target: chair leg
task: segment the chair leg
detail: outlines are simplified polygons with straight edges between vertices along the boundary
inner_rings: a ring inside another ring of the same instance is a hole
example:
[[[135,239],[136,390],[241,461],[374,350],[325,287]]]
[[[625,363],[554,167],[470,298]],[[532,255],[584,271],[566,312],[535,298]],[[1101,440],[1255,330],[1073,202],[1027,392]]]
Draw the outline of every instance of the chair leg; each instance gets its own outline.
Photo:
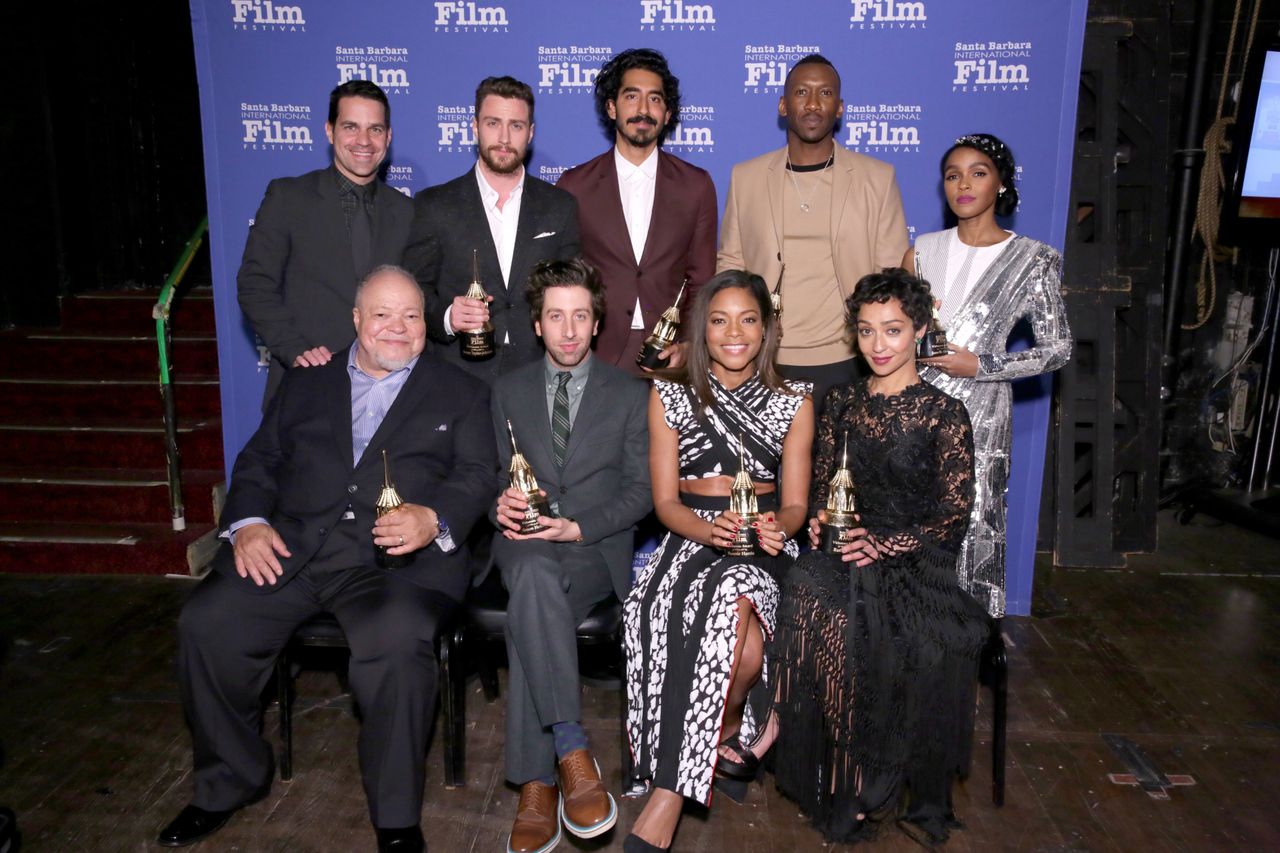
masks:
[[[441,700],[443,721],[443,736],[445,776],[445,787],[450,788],[462,787],[465,778],[460,763],[461,734],[457,719],[460,712],[459,691],[455,669],[454,654],[457,650],[456,644],[457,634],[446,631],[441,634],[438,650],[440,678],[442,685]]]
[[[491,655],[487,653],[489,643],[482,639],[476,643],[477,651],[477,669],[485,697],[488,702],[495,702],[499,697],[499,684],[496,666]]]
[[[289,658],[287,648],[279,656],[276,663],[276,675],[279,712],[279,734],[281,743],[280,766],[280,777],[282,781],[289,781],[292,777],[292,722],[291,715],[292,689]]]
[[[989,645],[991,669],[991,687],[993,699],[992,782],[992,797],[994,805],[1003,806],[1005,798],[1007,706],[1007,694],[1008,672],[1006,648],[1001,631],[1000,620],[996,620],[993,629],[994,633]]]

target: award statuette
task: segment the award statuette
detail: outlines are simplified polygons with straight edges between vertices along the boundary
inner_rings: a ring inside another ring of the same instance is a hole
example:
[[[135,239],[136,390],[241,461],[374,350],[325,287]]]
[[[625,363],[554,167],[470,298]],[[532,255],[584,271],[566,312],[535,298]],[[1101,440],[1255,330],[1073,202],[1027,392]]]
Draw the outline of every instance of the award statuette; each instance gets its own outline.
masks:
[[[917,343],[916,348],[916,358],[930,358],[948,355],[950,351],[946,333],[941,324],[936,304],[932,309],[931,318],[927,330]]]
[[[458,337],[460,341],[462,358],[469,361],[482,361],[492,358],[495,353],[495,342],[494,327],[491,321],[487,320],[480,329],[459,332]],[[487,302],[488,298],[480,280],[478,268],[478,252],[473,248],[473,272],[472,279],[465,294],[465,298]]]
[[[509,469],[510,487],[520,493],[527,500],[527,508],[519,530],[520,534],[532,534],[546,529],[538,520],[540,515],[550,517],[552,513],[546,499],[540,492],[536,478],[529,464],[518,450],[510,420],[506,420],[512,448],[512,455]]]
[[[741,557],[757,556],[761,554],[758,531],[752,526],[759,518],[758,504],[754,483],[746,470],[740,438],[739,460],[740,465],[731,488],[729,511],[739,514],[741,521],[737,532],[727,551],[728,555]]]
[[[660,353],[673,345],[677,335],[680,322],[679,305],[688,282],[687,276],[681,285],[675,301],[672,306],[665,310],[655,325],[651,334],[645,341],[643,346],[636,358],[636,362],[639,366],[651,369],[668,367],[669,359],[660,358]]]
[[[382,455],[384,466],[384,486],[380,493],[375,505],[376,511],[379,518],[399,508],[404,502],[397,492],[390,478],[387,453],[384,448]],[[407,567],[413,559],[411,554],[389,555],[385,546],[375,544],[376,554],[376,561],[379,567],[390,569]]]
[[[824,552],[837,555],[841,553],[841,547],[851,541],[851,532],[857,525],[855,514],[856,509],[852,478],[848,466],[846,433],[844,437],[844,447],[840,466],[835,472],[830,482],[825,512],[826,521],[820,525],[820,549]]]

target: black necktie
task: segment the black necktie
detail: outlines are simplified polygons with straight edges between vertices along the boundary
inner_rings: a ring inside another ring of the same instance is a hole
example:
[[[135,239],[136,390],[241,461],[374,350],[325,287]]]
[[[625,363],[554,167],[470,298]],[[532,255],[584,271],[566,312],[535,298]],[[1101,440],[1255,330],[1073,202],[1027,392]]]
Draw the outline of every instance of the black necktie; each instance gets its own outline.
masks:
[[[368,187],[356,187],[354,193],[356,203],[350,219],[350,232],[353,264],[358,279],[362,279],[370,269],[373,237],[371,218],[366,201]]]
[[[555,393],[552,416],[553,450],[557,467],[562,467],[565,459],[570,432],[570,423],[568,389],[568,383],[571,377],[571,372],[562,371],[557,373],[558,385]]]

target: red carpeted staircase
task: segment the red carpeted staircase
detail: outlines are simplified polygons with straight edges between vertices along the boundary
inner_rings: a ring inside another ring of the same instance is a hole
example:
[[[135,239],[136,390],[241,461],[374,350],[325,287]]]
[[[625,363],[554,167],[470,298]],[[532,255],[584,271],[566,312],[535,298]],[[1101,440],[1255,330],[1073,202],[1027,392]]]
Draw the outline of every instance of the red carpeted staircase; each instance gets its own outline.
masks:
[[[212,297],[207,288],[194,288],[175,302],[172,312],[174,382],[187,530],[172,531],[164,448],[164,428],[152,307],[158,294],[154,291],[107,292],[63,298],[61,327],[57,329],[15,329],[0,334],[0,572],[189,574],[188,547],[214,527],[214,487],[224,479],[217,360]]]

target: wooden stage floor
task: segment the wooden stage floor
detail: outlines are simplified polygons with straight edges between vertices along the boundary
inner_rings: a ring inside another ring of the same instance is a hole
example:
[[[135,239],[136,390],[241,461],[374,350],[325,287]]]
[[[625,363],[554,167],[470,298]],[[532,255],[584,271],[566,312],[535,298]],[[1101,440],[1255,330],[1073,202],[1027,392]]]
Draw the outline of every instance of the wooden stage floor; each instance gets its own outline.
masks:
[[[1041,569],[1037,579],[1038,617],[1005,620],[1011,655],[1008,795],[1003,809],[990,804],[989,703],[979,710],[975,772],[957,792],[956,809],[968,825],[946,845],[954,851],[1149,851],[1280,850],[1280,780],[1280,544],[1212,521],[1180,527],[1162,513],[1160,554],[1134,557],[1125,571]],[[0,738],[6,753],[0,772],[0,803],[16,810],[28,851],[132,851],[153,849],[156,832],[188,800],[190,748],[173,680],[174,622],[190,580],[96,576],[43,577],[0,575]],[[301,675],[295,727],[295,776],[196,849],[214,851],[354,851],[374,848],[355,758],[356,721],[346,712],[334,673],[317,669]],[[439,736],[432,747],[423,823],[433,853],[504,850],[517,795],[502,779],[503,705],[486,703],[474,679],[467,686],[467,787],[448,791],[442,785]],[[754,786],[744,806],[719,797],[710,811],[687,810],[675,849],[688,851],[807,851],[824,849],[820,839],[770,782]],[[1165,774],[1189,775],[1195,784],[1170,788],[1165,799],[1110,781],[1108,774],[1130,772],[1123,759],[1102,740],[1104,733],[1129,737]],[[585,688],[585,722],[607,777],[618,787],[619,693]],[[623,833],[616,830],[595,844],[564,840],[558,850],[620,850]],[[868,847],[886,852],[918,849],[905,836],[889,830]],[[624,799],[620,826],[630,825],[642,803]],[[273,732],[276,716],[273,707],[265,720]]]

